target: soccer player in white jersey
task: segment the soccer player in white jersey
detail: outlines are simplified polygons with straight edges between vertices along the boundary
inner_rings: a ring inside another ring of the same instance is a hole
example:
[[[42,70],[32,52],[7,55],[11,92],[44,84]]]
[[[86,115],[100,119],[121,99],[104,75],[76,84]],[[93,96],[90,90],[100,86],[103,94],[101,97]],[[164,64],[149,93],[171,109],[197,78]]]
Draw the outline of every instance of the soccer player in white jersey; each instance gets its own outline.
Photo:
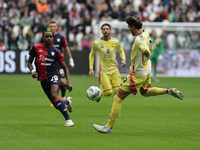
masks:
[[[117,118],[118,117],[121,110],[121,104],[124,99],[130,94],[136,95],[138,91],[140,92],[142,96],[154,96],[164,94],[168,94],[178,98],[182,100],[183,96],[181,92],[174,88],[168,89],[166,89],[154,87],[151,88],[151,61],[149,60],[150,54],[151,56],[151,51],[153,51],[152,43],[151,39],[149,35],[146,31],[142,30],[142,23],[140,18],[136,16],[132,17],[128,17],[126,22],[127,22],[129,30],[135,38],[135,40],[132,46],[131,61],[130,72],[128,76],[123,80],[116,95],[114,96],[113,101],[112,107],[110,115],[108,122],[105,126],[96,125],[96,124],[93,125],[96,130],[102,133],[110,133]]]
[[[101,26],[103,37],[96,39],[93,43],[91,51],[89,55],[89,67],[90,69],[89,74],[92,78],[94,74],[93,66],[94,64],[94,57],[96,52],[100,53],[99,54],[100,60],[99,79],[99,83],[101,90],[102,95],[107,96],[111,95],[113,92],[114,89],[114,91],[115,95],[117,93],[121,79],[120,74],[118,69],[116,60],[115,55],[117,49],[119,53],[122,60],[121,63],[122,63],[121,66],[125,67],[126,65],[126,61],[125,54],[118,39],[115,38],[110,36],[111,30],[111,26],[108,24],[106,23]]]

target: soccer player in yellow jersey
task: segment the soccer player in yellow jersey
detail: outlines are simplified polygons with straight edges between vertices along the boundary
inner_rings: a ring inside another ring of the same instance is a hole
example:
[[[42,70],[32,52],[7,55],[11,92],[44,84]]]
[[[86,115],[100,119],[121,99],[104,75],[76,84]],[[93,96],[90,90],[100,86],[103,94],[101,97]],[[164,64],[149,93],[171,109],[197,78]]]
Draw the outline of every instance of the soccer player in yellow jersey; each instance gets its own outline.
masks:
[[[136,95],[138,91],[140,92],[142,96],[154,96],[164,94],[168,94],[178,98],[182,100],[183,96],[181,92],[174,88],[168,89],[166,89],[154,87],[151,88],[151,62],[149,59],[152,49],[153,51],[152,43],[151,39],[149,35],[146,31],[142,30],[142,23],[140,18],[136,16],[132,17],[128,17],[126,22],[127,22],[129,30],[135,38],[135,40],[132,46],[131,60],[130,73],[121,83],[117,93],[114,97],[111,111],[109,119],[107,125],[103,126],[97,125],[95,124],[93,125],[96,130],[103,133],[110,133],[117,118],[118,117],[121,110],[121,104],[124,99],[130,94]]]
[[[107,96],[111,95],[113,92],[114,89],[114,91],[115,95],[117,93],[121,79],[120,74],[118,69],[116,60],[115,55],[117,49],[119,53],[122,60],[121,63],[122,63],[121,66],[126,66],[126,61],[125,54],[118,39],[115,38],[110,36],[111,30],[111,26],[108,24],[106,23],[101,26],[103,37],[96,39],[93,43],[91,51],[89,55],[89,67],[90,69],[89,74],[92,78],[94,74],[93,66],[94,62],[94,57],[96,52],[100,53],[99,54],[100,60],[99,79],[99,83],[101,90],[102,95]]]

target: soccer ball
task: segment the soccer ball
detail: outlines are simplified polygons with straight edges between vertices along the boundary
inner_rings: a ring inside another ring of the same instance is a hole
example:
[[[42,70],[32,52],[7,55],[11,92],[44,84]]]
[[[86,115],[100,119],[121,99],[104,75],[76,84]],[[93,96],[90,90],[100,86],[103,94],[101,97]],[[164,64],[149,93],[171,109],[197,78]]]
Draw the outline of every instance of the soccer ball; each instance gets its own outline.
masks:
[[[96,86],[92,86],[88,88],[86,93],[88,98],[93,101],[99,102],[101,98],[101,92],[100,88],[99,88]]]

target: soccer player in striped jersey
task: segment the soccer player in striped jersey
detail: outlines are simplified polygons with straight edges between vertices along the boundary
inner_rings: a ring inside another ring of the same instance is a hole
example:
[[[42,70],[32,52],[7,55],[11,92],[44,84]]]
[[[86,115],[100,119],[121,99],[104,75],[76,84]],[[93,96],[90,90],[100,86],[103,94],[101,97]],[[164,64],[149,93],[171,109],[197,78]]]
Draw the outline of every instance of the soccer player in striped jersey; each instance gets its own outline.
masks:
[[[121,63],[122,63],[121,66],[126,66],[126,61],[125,54],[118,39],[115,38],[110,36],[111,32],[111,26],[107,23],[106,23],[101,26],[103,37],[96,39],[93,43],[91,51],[89,55],[89,67],[90,69],[89,74],[92,78],[94,74],[93,66],[94,62],[94,57],[96,52],[100,53],[99,54],[100,59],[99,76],[99,83],[101,90],[102,95],[107,96],[111,95],[114,92],[116,94],[118,90],[120,82],[121,82],[121,77],[118,68],[115,56],[116,50],[118,51],[122,60]],[[113,91],[112,89],[113,87]]]
[[[42,40],[43,38],[43,43],[36,44],[32,47],[31,48],[29,52],[29,57],[27,65],[31,72],[33,78],[38,78],[45,93],[56,109],[58,109],[62,114],[66,120],[66,124],[63,126],[73,126],[74,124],[70,118],[67,111],[65,106],[67,105],[68,112],[72,112],[73,106],[72,108],[72,103],[70,99],[68,100],[63,101],[59,99],[60,78],[59,71],[57,66],[57,62],[59,62],[59,64],[62,68],[64,71],[65,76],[67,80],[67,84],[66,86],[70,93],[71,90],[72,92],[72,86],[70,82],[69,76],[69,72],[68,68],[65,63],[64,60],[63,56],[60,50],[53,46],[52,45],[53,36],[52,32],[48,31],[43,32]],[[33,69],[32,63],[34,59],[35,57],[35,62],[36,70]]]
[[[151,62],[149,58],[153,49],[152,43],[151,39],[149,35],[146,31],[142,30],[142,23],[140,18],[136,16],[132,16],[134,17],[129,17],[126,22],[127,22],[129,30],[135,38],[135,40],[132,46],[131,61],[130,72],[128,76],[123,80],[116,95],[114,96],[113,101],[112,107],[109,119],[106,125],[105,126],[101,126],[96,124],[93,125],[96,130],[102,133],[110,133],[117,118],[118,117],[121,110],[121,104],[124,99],[129,95],[131,94],[136,95],[138,91],[140,92],[142,96],[154,96],[164,94],[168,94],[178,98],[182,100],[183,96],[181,92],[174,88],[168,89],[166,89],[154,87],[151,88]]]
[[[63,47],[66,54],[69,59],[69,65],[72,70],[74,67],[74,61],[72,57],[72,55],[68,46],[68,44],[65,37],[60,34],[57,32],[58,28],[58,26],[56,22],[55,21],[51,21],[48,26],[48,30],[52,32],[53,34],[53,38],[52,45],[56,47],[58,49],[63,53]],[[64,72],[60,65],[57,62],[60,73],[61,79],[60,77],[61,83],[60,89],[61,91],[62,100],[66,100],[65,96],[66,92],[66,84]],[[67,99],[72,99],[72,97],[68,97]],[[52,107],[53,107],[53,104],[49,105]]]

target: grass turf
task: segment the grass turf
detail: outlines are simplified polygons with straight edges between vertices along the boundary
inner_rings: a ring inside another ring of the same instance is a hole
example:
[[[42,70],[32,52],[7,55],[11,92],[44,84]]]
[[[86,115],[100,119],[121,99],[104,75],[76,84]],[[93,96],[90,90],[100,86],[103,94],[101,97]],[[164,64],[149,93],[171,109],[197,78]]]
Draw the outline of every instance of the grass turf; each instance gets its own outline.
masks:
[[[94,123],[102,125],[107,122],[112,104],[112,96],[108,97],[103,96],[99,103],[88,100],[86,96],[86,91],[89,86],[94,85],[98,85],[98,79],[95,77],[91,78],[86,75],[71,75],[70,79],[73,86],[73,91],[65,95],[72,96],[74,109],[70,116],[75,124],[75,127],[63,127],[65,121],[63,116],[55,108],[49,107],[50,103],[43,91],[39,82],[32,78],[31,75],[0,75],[0,150],[41,150],[46,149],[51,150],[62,150],[66,149],[75,150],[112,150],[184,150],[200,150],[200,108],[199,78],[161,78],[159,83],[152,82],[152,86],[167,88],[175,87],[183,92],[184,96],[183,101],[168,95],[164,95],[151,97],[143,97],[139,94],[135,96],[131,95],[126,98],[122,104],[121,116],[118,117],[111,134],[102,134],[94,130],[93,125]]]

